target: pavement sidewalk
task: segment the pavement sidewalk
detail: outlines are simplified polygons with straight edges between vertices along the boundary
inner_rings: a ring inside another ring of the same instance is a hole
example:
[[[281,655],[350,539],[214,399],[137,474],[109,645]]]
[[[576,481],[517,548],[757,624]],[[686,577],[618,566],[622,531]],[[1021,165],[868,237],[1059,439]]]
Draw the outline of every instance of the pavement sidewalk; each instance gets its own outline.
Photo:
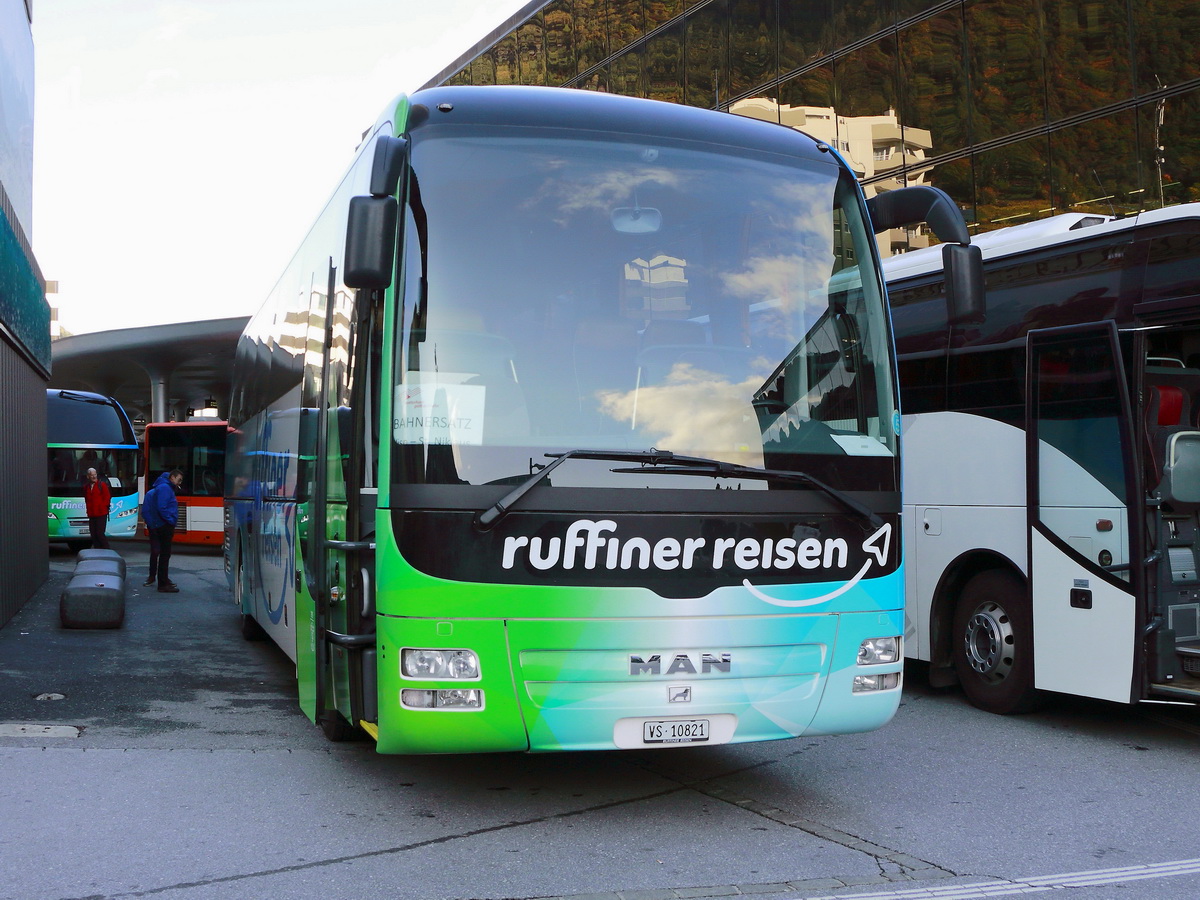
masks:
[[[231,603],[220,548],[180,546],[173,552],[170,573],[181,592],[164,594],[142,584],[148,572],[148,544],[138,541],[112,541],[112,547],[126,559],[126,613],[123,625],[115,629],[66,629],[59,619],[59,596],[74,570],[76,554],[52,544],[49,579],[0,632],[0,671],[6,687],[0,694],[0,746],[28,745],[31,739],[64,736],[78,747],[203,747],[245,746],[247,733],[255,732],[259,743],[286,745],[321,739],[297,706],[294,666],[281,650],[268,641],[248,642],[241,636],[239,610]],[[262,715],[276,720],[270,729],[263,729]]]

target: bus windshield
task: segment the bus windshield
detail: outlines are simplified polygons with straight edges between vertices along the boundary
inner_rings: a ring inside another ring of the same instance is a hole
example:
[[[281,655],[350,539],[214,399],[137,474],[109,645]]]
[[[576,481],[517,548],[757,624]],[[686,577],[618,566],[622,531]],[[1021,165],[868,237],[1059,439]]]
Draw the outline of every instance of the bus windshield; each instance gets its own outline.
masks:
[[[83,447],[53,446],[48,448],[48,494],[54,497],[83,497],[88,468],[96,468],[99,477],[107,483],[114,495],[137,494],[137,459],[138,451],[136,447]]]
[[[138,448],[132,427],[125,413],[114,400],[85,392],[47,390],[47,429],[48,493],[51,498],[82,498],[88,468],[96,468],[99,477],[108,483],[114,495],[123,496],[137,493]]]
[[[146,470],[148,477],[152,479],[162,472],[177,469],[183,473],[184,477],[177,492],[182,497],[222,497],[224,485],[224,463],[227,428],[224,421],[206,422],[152,424],[147,426],[145,439],[147,463]]]
[[[481,484],[516,481],[547,461],[543,454],[571,449],[663,450],[750,466],[803,471],[844,489],[895,489],[895,405],[882,294],[873,266],[873,240],[851,178],[836,167],[740,150],[732,165],[728,148],[665,142],[649,144],[538,129],[500,140],[486,129],[455,128],[448,136],[431,127],[414,140],[405,221],[404,297],[401,305],[391,434],[397,478],[408,483]],[[576,464],[555,471],[555,485],[713,489],[709,480],[611,471],[612,464]],[[738,484],[746,490],[779,487],[759,479]],[[463,190],[463,172],[471,172],[471,190]]]

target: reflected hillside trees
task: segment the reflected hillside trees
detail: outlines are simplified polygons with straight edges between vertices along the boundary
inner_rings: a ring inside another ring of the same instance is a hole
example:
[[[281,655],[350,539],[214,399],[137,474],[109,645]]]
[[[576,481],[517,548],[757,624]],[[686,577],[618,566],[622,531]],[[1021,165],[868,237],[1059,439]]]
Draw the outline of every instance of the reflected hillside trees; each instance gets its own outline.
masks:
[[[1200,199],[1200,5],[1191,0],[964,0],[958,3],[909,0],[553,0],[453,75],[451,83],[565,85],[727,110],[753,101],[757,118],[767,109],[830,109],[833,120],[818,130],[843,151],[853,138],[838,130],[866,117],[893,117],[900,132],[892,147],[876,146],[876,165],[855,161],[868,193],[923,182],[943,188],[963,207],[977,232],[1069,211],[1120,214]],[[888,156],[908,145],[925,148],[919,155]]]

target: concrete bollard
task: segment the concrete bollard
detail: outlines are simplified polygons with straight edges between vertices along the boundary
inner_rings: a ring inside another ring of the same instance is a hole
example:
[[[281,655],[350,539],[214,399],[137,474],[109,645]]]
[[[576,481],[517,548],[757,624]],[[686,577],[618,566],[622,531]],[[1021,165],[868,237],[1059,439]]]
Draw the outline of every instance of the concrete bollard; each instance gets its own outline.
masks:
[[[125,567],[122,562],[108,559],[91,559],[80,561],[74,569],[73,576],[88,575],[110,575],[125,579]]]
[[[78,565],[84,562],[100,560],[113,562],[119,566],[119,573],[122,578],[126,577],[126,564],[124,559],[117,551],[109,549],[86,549],[81,551],[77,555],[77,565],[76,572],[78,572]]]
[[[86,550],[80,553],[80,559],[70,580],[60,596],[60,619],[64,627],[82,629],[118,628],[123,624],[125,609],[125,562],[114,551]],[[82,558],[84,553],[93,554],[88,558]],[[117,557],[95,555],[108,553]]]

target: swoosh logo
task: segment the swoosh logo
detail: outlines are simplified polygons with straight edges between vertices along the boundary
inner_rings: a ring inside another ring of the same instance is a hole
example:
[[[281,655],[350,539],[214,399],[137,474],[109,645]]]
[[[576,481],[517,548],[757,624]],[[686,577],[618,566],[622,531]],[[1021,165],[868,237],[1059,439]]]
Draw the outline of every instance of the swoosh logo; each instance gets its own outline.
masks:
[[[748,579],[743,579],[743,586],[753,595],[764,602],[781,607],[798,608],[820,605],[841,595],[853,588],[867,573],[876,561],[881,567],[885,564],[890,546],[892,527],[890,523],[886,523],[863,542],[862,549],[868,554],[868,558],[854,576],[832,592],[818,597],[799,600],[787,600],[770,596],[751,583]]]

